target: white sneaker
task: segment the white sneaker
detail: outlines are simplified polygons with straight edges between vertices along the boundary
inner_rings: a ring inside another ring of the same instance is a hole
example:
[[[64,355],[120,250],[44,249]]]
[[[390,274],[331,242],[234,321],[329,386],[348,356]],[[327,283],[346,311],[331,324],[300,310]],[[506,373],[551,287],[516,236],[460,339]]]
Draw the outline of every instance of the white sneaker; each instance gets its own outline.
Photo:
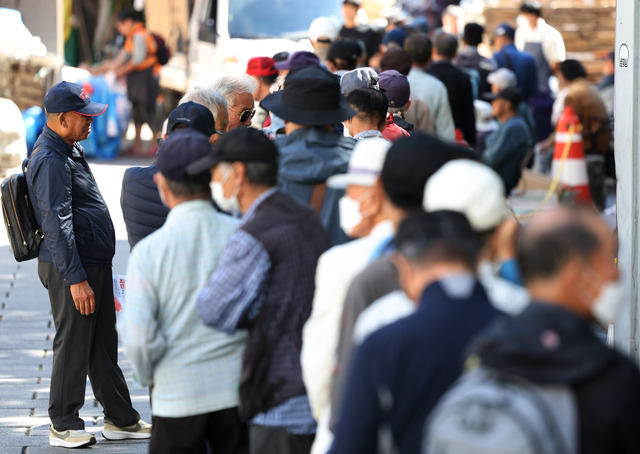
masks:
[[[94,436],[83,430],[74,430],[56,431],[51,424],[50,428],[49,445],[53,446],[69,448],[78,448],[87,447],[95,444],[96,440]]]
[[[149,439],[151,436],[151,429],[152,425],[140,420],[135,424],[125,427],[118,427],[105,417],[104,422],[104,427],[102,433],[105,439],[110,440],[141,439]]]

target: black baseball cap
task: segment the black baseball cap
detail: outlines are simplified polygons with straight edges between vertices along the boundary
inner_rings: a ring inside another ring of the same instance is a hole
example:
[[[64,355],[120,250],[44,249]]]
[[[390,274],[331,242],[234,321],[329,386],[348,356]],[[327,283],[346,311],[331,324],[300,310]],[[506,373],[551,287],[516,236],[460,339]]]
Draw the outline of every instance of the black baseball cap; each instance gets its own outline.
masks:
[[[191,174],[196,174],[211,169],[221,162],[257,162],[270,163],[278,160],[278,151],[275,145],[262,131],[252,128],[237,128],[223,135],[206,156],[203,156],[189,165],[188,170]]]
[[[106,111],[108,105],[91,101],[89,96],[83,87],[75,83],[63,81],[53,86],[47,93],[44,100],[45,111],[48,113],[56,113],[73,112],[87,116],[98,116]]]
[[[169,114],[168,119],[167,134],[171,134],[177,125],[185,125],[192,129],[200,132],[208,136],[216,133],[215,120],[210,110],[201,104],[190,101],[179,105]]]
[[[466,159],[479,160],[478,155],[471,150],[455,145],[446,143],[433,136],[417,132],[415,135],[395,141],[387,153],[381,174],[381,179],[384,190],[389,199],[395,206],[409,210],[421,208],[424,194],[424,190],[427,180],[447,162],[454,159]]]
[[[504,99],[510,102],[514,110],[517,110],[517,108],[521,102],[522,98],[519,89],[515,87],[510,87],[502,90],[495,95],[492,100],[499,99]]]
[[[341,39],[331,44],[328,53],[328,60],[333,61],[337,59],[351,61],[355,62],[363,53],[361,46],[357,41],[350,39]]]
[[[161,144],[157,154],[155,163],[160,173],[167,178],[174,181],[183,182],[187,176],[195,176],[206,173],[210,173],[210,168],[198,169],[192,169],[190,166],[195,162],[210,155],[212,147],[207,136],[199,131],[191,129],[179,130],[168,136]]]
[[[528,13],[533,14],[539,17],[541,16],[542,12],[542,8],[541,4],[537,1],[533,0],[529,0],[524,2],[521,6],[520,11],[524,13]]]

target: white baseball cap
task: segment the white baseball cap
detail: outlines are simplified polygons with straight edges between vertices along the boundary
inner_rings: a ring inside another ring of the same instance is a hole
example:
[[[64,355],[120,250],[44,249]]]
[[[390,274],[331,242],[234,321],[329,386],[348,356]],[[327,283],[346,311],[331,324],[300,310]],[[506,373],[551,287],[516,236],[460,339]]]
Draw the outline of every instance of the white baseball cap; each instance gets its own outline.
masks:
[[[355,146],[349,162],[347,173],[335,175],[329,178],[327,182],[328,187],[335,189],[345,189],[348,185],[365,186],[373,186],[376,180],[381,173],[386,155],[392,143],[382,138],[374,137],[365,139],[359,140]]]
[[[446,210],[461,212],[466,216],[475,232],[483,232],[496,227],[507,218],[507,213],[504,203],[505,199],[505,189],[501,177],[492,169],[486,165],[475,161],[464,159],[457,159],[449,162],[439,169],[427,182],[424,193],[423,206],[427,211]]]
[[[332,42],[338,38],[340,30],[340,26],[335,18],[327,17],[319,17],[313,20],[309,28],[309,38],[314,42],[322,38],[327,39]]]
[[[500,90],[507,88],[517,87],[517,78],[514,72],[506,68],[500,68],[495,71],[491,73],[487,76],[487,81],[491,84],[496,84]]]

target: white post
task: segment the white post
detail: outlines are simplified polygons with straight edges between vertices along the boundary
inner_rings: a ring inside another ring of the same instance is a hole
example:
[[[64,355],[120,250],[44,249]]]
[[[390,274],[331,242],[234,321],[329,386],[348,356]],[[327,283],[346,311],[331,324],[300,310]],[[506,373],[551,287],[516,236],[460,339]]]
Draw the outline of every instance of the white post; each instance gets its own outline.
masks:
[[[64,0],[57,0],[56,5],[56,47],[55,52],[59,58],[64,59],[64,48],[65,44],[64,37]],[[52,49],[49,51],[53,51]]]
[[[640,229],[638,223],[640,219],[640,157],[638,153],[640,142],[640,32],[640,4],[636,1],[617,1],[616,30],[615,112],[615,157],[618,181],[617,190],[617,209],[619,245],[618,263],[621,270],[626,276],[631,286],[631,295],[629,303],[620,314],[616,323],[616,343],[622,350],[626,351],[635,362],[640,364],[639,338],[640,332],[639,306],[640,300],[640,256],[639,251]]]

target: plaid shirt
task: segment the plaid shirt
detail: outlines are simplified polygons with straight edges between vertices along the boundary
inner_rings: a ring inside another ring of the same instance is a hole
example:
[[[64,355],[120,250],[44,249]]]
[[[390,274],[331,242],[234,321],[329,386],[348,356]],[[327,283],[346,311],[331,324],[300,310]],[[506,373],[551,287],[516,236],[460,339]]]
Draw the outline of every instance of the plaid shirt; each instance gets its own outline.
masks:
[[[265,292],[265,287],[271,266],[269,255],[260,242],[243,230],[237,230],[231,237],[223,254],[219,268],[200,292],[198,299],[198,307],[202,320],[208,325],[213,326],[227,333],[234,333],[239,325],[243,326],[254,319],[258,314],[262,304]],[[257,414],[250,423],[266,427],[284,429],[295,434],[314,434],[316,429],[316,423],[312,416],[307,395],[292,398],[264,413]],[[243,217],[242,224],[248,222],[253,216],[257,207],[277,189],[270,189],[257,198]]]

